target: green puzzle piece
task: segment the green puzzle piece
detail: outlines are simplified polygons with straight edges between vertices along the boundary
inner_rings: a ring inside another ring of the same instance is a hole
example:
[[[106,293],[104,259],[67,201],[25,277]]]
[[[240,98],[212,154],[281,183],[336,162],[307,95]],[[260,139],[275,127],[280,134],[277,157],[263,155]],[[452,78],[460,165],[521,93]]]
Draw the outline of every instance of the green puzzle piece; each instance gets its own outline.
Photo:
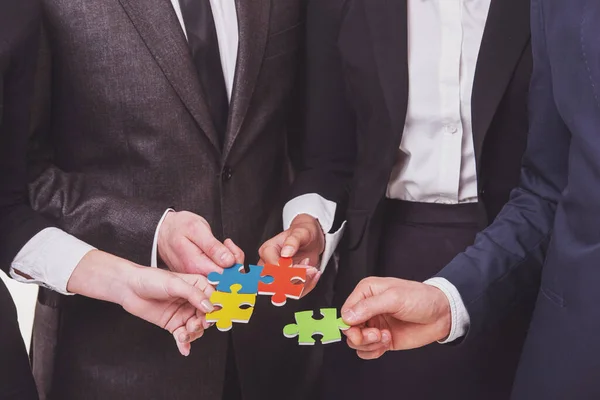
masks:
[[[342,319],[337,317],[337,311],[334,307],[327,309],[321,309],[320,312],[323,318],[319,320],[314,320],[312,311],[304,311],[295,313],[296,324],[290,324],[284,327],[283,333],[286,337],[291,338],[299,336],[299,345],[315,345],[315,340],[312,335],[318,334],[322,336],[321,343],[326,344],[341,341],[341,335],[340,330],[346,330],[351,328],[343,322]]]

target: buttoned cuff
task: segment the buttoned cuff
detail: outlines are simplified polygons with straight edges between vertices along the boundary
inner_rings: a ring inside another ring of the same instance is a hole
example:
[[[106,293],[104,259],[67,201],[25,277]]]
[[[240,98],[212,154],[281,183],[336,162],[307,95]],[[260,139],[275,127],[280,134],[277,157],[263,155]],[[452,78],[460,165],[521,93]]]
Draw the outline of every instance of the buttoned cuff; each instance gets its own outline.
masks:
[[[158,266],[158,243],[159,231],[165,219],[169,212],[174,212],[174,210],[172,209],[167,209],[164,213],[159,222],[156,229],[153,242],[151,256],[151,262],[150,266],[153,268],[157,268]]]
[[[11,264],[10,276],[19,282],[31,284],[37,284],[65,295],[71,295],[67,290],[68,282],[73,272],[84,256],[95,248],[57,228],[46,228],[40,232],[27,242],[19,252]],[[30,279],[22,275],[28,275]]]
[[[304,194],[289,201],[285,206],[283,210],[283,229],[288,230],[292,222],[298,215],[305,214],[309,215],[318,220],[325,235],[325,249],[321,256],[320,271],[324,271],[334,253],[337,248],[345,230],[346,220],[336,232],[330,233],[334,222],[337,205],[335,202],[326,199],[315,193]]]
[[[451,328],[449,336],[444,340],[438,343],[445,344],[450,343],[466,335],[470,324],[470,317],[460,294],[454,285],[444,278],[439,277],[435,277],[424,282],[424,283],[437,288],[443,292],[449,301],[451,313]]]

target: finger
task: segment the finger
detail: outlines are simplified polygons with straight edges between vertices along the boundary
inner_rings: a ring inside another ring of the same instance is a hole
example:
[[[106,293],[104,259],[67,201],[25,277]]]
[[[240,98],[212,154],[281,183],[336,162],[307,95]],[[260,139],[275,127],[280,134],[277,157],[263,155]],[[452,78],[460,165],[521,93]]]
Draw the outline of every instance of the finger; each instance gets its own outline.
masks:
[[[168,313],[172,315],[163,328],[172,333],[176,332],[183,327],[185,331],[178,331],[181,333],[185,333],[189,334],[185,328],[188,321],[192,318],[196,316],[197,311],[195,307],[189,303],[183,301],[183,304],[174,304],[175,310],[168,310],[164,312]]]
[[[174,252],[178,264],[175,269],[182,272],[190,274],[198,274],[207,275],[211,272],[222,273],[223,269],[202,252],[200,248],[189,239],[185,237],[181,237],[173,246]]]
[[[190,336],[189,338],[189,342],[190,344],[195,341],[201,338],[204,334],[205,330],[203,329],[199,330],[201,331],[195,332],[189,332]]]
[[[283,234],[281,234],[276,237],[265,243],[260,249],[259,254],[263,263],[269,263],[267,264],[277,265],[281,256],[281,246],[277,242],[280,240],[282,240]]]
[[[289,236],[285,239],[281,253],[281,257],[293,257],[298,251],[301,247],[306,245],[311,242],[312,236],[309,230],[301,227],[292,229]]]
[[[188,320],[186,324],[186,330],[192,335],[194,335],[204,331],[204,327],[202,319],[200,318],[196,315]]]
[[[237,246],[231,239],[225,239],[224,244],[228,249],[234,256],[235,260],[235,263],[240,264],[244,264],[245,259],[245,255],[242,249]]]
[[[357,355],[362,359],[367,360],[371,360],[379,358],[389,349],[378,349],[380,350],[370,351],[357,351]]]
[[[363,323],[377,316],[388,314],[395,314],[401,309],[405,300],[403,297],[395,293],[389,292],[385,292],[383,293],[372,297],[368,297],[358,302],[352,307],[347,309],[343,309],[342,313],[342,317],[345,322],[350,325],[354,325]]]
[[[342,308],[342,312],[345,310],[351,309],[353,307],[359,302],[370,296],[371,296],[375,293],[374,288],[378,288],[380,278],[374,277],[369,277],[361,280],[346,300]]]
[[[347,338],[347,344],[354,343],[356,346],[361,344],[362,338],[362,329],[359,327],[352,327],[346,331],[342,331]]]
[[[205,254],[217,265],[222,268],[228,268],[235,264],[235,257],[231,251],[223,244],[216,239],[206,224],[205,224],[199,222],[192,225],[187,237]]]
[[[367,346],[376,343],[380,343],[382,339],[382,334],[380,330],[376,328],[362,328],[357,332],[350,337],[348,337],[348,344],[353,348],[358,348],[362,346]]]
[[[189,284],[178,276],[172,275],[166,284],[167,293],[172,297],[185,300],[198,309],[206,313],[213,312],[214,307],[203,290],[195,286]]]
[[[305,296],[311,292],[315,288],[319,281],[322,274],[322,273],[315,268],[311,267],[307,269],[306,277],[306,281],[303,293],[303,296]]]
[[[388,350],[389,346],[386,344],[379,342],[380,343],[375,343],[367,345],[361,346],[355,346],[352,344],[348,344],[350,348],[351,348],[357,351],[364,352],[374,352],[380,350]]]
[[[385,288],[387,287],[390,278],[379,278],[371,277],[362,280],[348,298],[342,308],[342,319],[348,324],[353,325],[357,325],[365,322],[377,315],[395,313],[402,305],[404,298],[396,292],[386,292]]]
[[[191,346],[189,342],[191,337],[186,331],[185,327],[180,327],[173,333],[177,346],[180,352],[184,356],[189,356],[191,350]]]

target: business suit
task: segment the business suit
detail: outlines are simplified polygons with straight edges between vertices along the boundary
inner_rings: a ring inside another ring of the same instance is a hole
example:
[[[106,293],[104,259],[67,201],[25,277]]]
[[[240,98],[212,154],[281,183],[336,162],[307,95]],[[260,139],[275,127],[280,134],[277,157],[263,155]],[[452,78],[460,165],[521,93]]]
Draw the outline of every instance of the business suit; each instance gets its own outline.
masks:
[[[460,251],[473,242],[476,230],[494,219],[518,181],[520,161],[525,146],[527,129],[527,112],[526,101],[531,70],[531,58],[528,2],[492,0],[479,54],[472,97],[472,121],[479,193],[479,207],[474,213],[457,211],[467,216],[465,221],[453,221],[453,214],[435,222],[441,225],[434,235],[423,234],[426,228],[400,231],[387,228],[390,220],[403,218],[387,207],[386,192],[392,171],[398,160],[398,152],[405,124],[408,100],[407,2],[401,1],[366,0],[311,1],[308,16],[308,70],[309,82],[307,132],[302,169],[294,184],[293,196],[316,193],[337,204],[335,229],[346,219],[346,233],[340,245],[340,264],[336,285],[336,303],[339,307],[361,278],[371,275],[395,276],[423,280],[435,274]],[[334,393],[361,398],[393,395],[401,385],[403,395],[409,398],[506,398],[509,393],[529,318],[527,299],[522,299],[523,311],[494,336],[465,349],[431,348],[403,354],[386,355],[383,360],[369,363],[360,362],[352,351],[339,347],[327,351],[326,371],[334,371],[326,382],[326,398]],[[401,221],[407,226],[429,224],[433,218],[429,209],[416,220]],[[415,235],[412,243],[405,240],[400,251],[394,247],[394,238]],[[446,236],[433,243],[427,241],[445,228]],[[403,250],[409,253],[419,246],[418,256],[402,255]],[[450,240],[452,244],[443,249],[441,244]],[[440,383],[433,385],[427,383],[432,379]],[[467,225],[457,230],[456,223]],[[492,365],[486,357],[496,359]]]
[[[163,0],[52,1],[43,2],[46,37],[40,87],[50,87],[50,96],[39,108],[52,113],[38,117],[32,165],[34,178],[30,186],[33,207],[68,232],[97,247],[142,264],[148,264],[155,230],[166,207],[191,211],[206,218],[218,239],[233,238],[251,262],[260,242],[280,227],[279,208],[290,179],[288,149],[297,138],[294,114],[301,111],[294,98],[302,93],[300,68],[303,43],[304,9],[302,0],[237,2],[240,44],[228,124],[222,147],[210,115],[186,39],[170,2]],[[222,398],[229,335],[210,328],[185,359],[177,355],[170,337],[112,306],[81,298],[62,298],[43,290],[39,300],[33,343],[33,368],[43,397],[52,399],[209,398]],[[320,349],[304,350],[282,336],[281,329],[295,310],[323,302],[320,293],[304,302],[294,302],[283,310],[272,307],[268,299],[259,298],[250,324],[236,326],[231,333],[243,399],[275,398],[285,386],[291,397],[303,398],[310,391],[320,364]]]
[[[27,197],[25,161],[29,118],[33,88],[31,84],[35,70],[35,55],[37,51],[39,31],[39,5],[37,1],[26,0],[18,2],[3,2],[0,6],[0,267],[7,273],[10,262],[24,243],[47,224],[44,221],[32,215],[31,211],[21,205],[21,200]],[[15,305],[4,283],[0,282],[0,399],[36,400],[37,395],[25,347],[19,330]]]
[[[541,286],[529,334],[525,344],[513,392],[513,399],[594,399],[600,397],[600,386],[596,377],[600,366],[597,355],[599,351],[595,333],[598,329],[598,239],[597,219],[600,192],[598,188],[598,169],[600,110],[598,86],[600,79],[598,36],[599,32],[600,6],[597,2],[584,0],[565,2],[550,0],[532,0],[532,39],[535,69],[533,74],[530,98],[531,121],[528,145],[523,162],[520,186],[513,192],[511,200],[495,221],[466,253],[460,256],[439,274],[457,286],[471,318],[471,324],[465,343],[478,335],[485,335],[498,317],[508,312],[514,312],[513,303],[518,294],[538,291],[537,281],[541,271]],[[543,268],[530,268],[529,259],[543,264]]]

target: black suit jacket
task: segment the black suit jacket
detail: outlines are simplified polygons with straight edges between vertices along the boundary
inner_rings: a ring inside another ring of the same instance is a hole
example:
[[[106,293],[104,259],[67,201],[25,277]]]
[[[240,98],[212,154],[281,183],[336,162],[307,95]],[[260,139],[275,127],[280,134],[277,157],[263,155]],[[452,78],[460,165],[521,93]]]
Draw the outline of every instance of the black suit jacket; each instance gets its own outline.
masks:
[[[51,224],[32,210],[29,204],[27,185],[27,149],[35,68],[40,26],[38,1],[25,0],[21,2],[3,2],[0,17],[0,71],[2,79],[0,83],[0,145],[0,268],[8,273],[11,262],[25,243],[41,230]]]
[[[4,271],[8,272],[10,262],[24,243],[46,226],[46,222],[32,211],[27,202],[26,149],[31,100],[33,89],[32,85],[39,34],[39,11],[37,2],[33,0],[21,0],[0,3],[0,265]],[[24,345],[19,331],[16,310],[9,292],[0,280],[0,398],[8,400],[37,400],[37,395]]]
[[[207,219],[218,239],[231,238],[246,252],[248,262],[256,262],[258,245],[281,230],[281,207],[290,185],[290,152],[300,125],[295,122],[301,109],[296,105],[303,92],[302,77],[305,0],[236,0],[239,29],[239,50],[228,124],[223,147],[213,124],[183,30],[169,0],[43,0],[45,37],[40,68],[40,101],[37,106],[30,192],[34,208],[66,231],[101,249],[144,265],[149,265],[154,234],[162,214],[168,207],[195,212]],[[276,398],[284,387],[293,398],[305,398],[319,372],[321,348],[304,349],[281,334],[296,310],[325,304],[322,293],[275,309],[268,298],[259,297],[251,323],[236,325],[228,335],[211,328],[193,347],[190,357],[180,357],[169,334],[131,316],[117,306],[79,297],[65,297],[41,290],[34,329],[33,366],[42,397],[56,399],[219,399],[223,388],[228,339],[232,335],[244,399]]]
[[[338,204],[334,231],[342,220],[347,220],[347,230],[340,248],[342,255],[337,287],[342,299],[360,279],[372,273],[375,265],[383,218],[382,205],[392,169],[396,162],[405,122],[408,98],[407,31],[407,3],[401,0],[315,0],[309,3],[308,22],[308,102],[307,131],[302,168],[294,184],[293,196],[315,192]],[[527,94],[532,65],[530,42],[528,0],[492,0],[478,60],[472,97],[472,115],[482,226],[493,219],[508,198],[510,190],[518,183],[520,160],[526,144],[527,123]]]

